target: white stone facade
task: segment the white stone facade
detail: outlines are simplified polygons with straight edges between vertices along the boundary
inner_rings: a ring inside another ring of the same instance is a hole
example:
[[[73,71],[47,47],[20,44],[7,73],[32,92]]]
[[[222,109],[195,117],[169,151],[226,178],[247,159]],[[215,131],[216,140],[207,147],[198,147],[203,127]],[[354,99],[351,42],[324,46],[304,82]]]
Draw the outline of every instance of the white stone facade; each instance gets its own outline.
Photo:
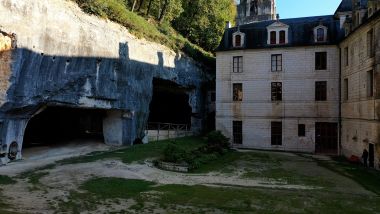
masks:
[[[236,146],[246,148],[311,152],[315,152],[315,122],[327,122],[338,123],[339,119],[339,48],[334,45],[322,45],[319,46],[290,47],[225,51],[217,52],[216,75],[216,129],[221,131],[232,140],[233,136],[233,121],[242,121],[243,143]],[[271,122],[282,122],[282,146],[271,146]],[[327,81],[327,101],[315,101],[315,81]],[[315,52],[327,52],[327,70],[315,70]],[[282,82],[282,101],[271,101],[271,82]],[[282,54],[282,71],[271,72],[271,54]],[[233,83],[243,83],[243,101],[233,102]],[[237,56],[243,56],[243,73],[233,73],[233,58]],[[298,124],[305,124],[305,137],[298,137]]]

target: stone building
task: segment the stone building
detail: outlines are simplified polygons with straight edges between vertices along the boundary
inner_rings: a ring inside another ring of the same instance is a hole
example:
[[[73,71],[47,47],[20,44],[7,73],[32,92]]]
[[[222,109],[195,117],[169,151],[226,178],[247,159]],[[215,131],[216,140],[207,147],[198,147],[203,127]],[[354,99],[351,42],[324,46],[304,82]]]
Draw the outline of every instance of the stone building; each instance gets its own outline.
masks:
[[[341,142],[342,154],[348,156],[355,155],[360,157],[364,149],[369,150],[369,163],[371,167],[379,167],[380,149],[380,87],[380,12],[378,11],[380,7],[380,1],[368,1],[368,6],[360,2],[352,7],[350,3],[348,6],[337,8],[339,12],[352,12],[352,16],[348,16],[344,26],[346,37],[341,41],[339,45],[341,52],[341,100],[342,104],[341,109]]]
[[[339,106],[339,50],[337,46],[339,39],[339,22],[332,16],[314,17],[255,22],[226,30],[224,40],[217,52],[217,99],[216,128],[221,130],[233,139],[235,145],[239,147],[295,151],[320,152],[337,153]]]
[[[379,42],[379,1],[343,0],[334,15],[326,16],[273,20],[271,16],[262,21],[259,15],[239,23],[237,27],[226,29],[223,40],[217,50],[216,103],[216,127],[230,137],[234,146],[248,148],[310,152],[361,156],[363,149],[370,150],[371,166],[379,167],[380,149],[379,142],[380,134],[378,92],[376,84],[380,84],[377,73],[379,68],[380,53]],[[243,14],[240,5],[239,14]]]

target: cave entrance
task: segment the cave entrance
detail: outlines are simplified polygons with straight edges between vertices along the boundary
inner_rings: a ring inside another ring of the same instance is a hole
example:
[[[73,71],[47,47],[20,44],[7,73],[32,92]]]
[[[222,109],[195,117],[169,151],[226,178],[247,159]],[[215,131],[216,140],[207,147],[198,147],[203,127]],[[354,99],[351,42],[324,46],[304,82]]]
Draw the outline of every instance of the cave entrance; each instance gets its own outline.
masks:
[[[48,107],[40,113],[36,115],[29,121],[25,130],[23,144],[23,148],[26,148],[42,146],[61,146],[64,144],[70,144],[74,143],[76,144],[93,142],[104,143],[103,128],[103,119],[107,113],[103,110],[56,107]]]
[[[181,87],[177,84],[171,81],[154,78],[153,83],[153,95],[152,100],[150,104],[149,124],[155,124],[159,123],[164,124],[177,124],[186,125],[188,130],[190,129],[191,123],[192,109],[189,104],[189,96],[186,89]]]

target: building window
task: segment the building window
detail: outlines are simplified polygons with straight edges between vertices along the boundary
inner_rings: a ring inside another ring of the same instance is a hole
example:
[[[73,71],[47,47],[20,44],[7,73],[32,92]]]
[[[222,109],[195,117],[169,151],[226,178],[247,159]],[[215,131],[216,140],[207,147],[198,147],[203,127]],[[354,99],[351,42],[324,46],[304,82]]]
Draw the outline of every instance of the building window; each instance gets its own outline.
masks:
[[[305,137],[306,135],[306,131],[305,124],[298,124],[298,136],[301,137]]]
[[[348,54],[348,47],[345,47],[344,50],[344,65],[347,66],[349,65]]]
[[[327,68],[327,52],[316,52],[315,55],[315,69],[318,70],[326,70]]]
[[[344,92],[343,90],[344,96],[344,100],[347,101],[348,99],[349,92],[348,91],[348,79],[346,79],[348,78],[344,79]]]
[[[270,44],[276,44],[277,43],[276,32],[277,31],[271,31],[270,34]]]
[[[243,90],[242,83],[234,83],[233,86],[233,101],[242,101],[243,99]]]
[[[271,145],[282,145],[282,122],[271,122]]]
[[[374,93],[373,92],[374,85],[373,70],[369,71],[367,73],[367,96],[369,97],[373,97]]]
[[[317,31],[317,42],[324,42],[325,40],[325,29],[321,28],[318,28]]]
[[[368,57],[374,57],[375,53],[373,38],[373,30],[370,30],[367,34],[367,53]]]
[[[242,73],[243,71],[243,57],[241,56],[237,56],[233,57],[233,72],[236,73]]]
[[[271,70],[274,71],[282,71],[282,54],[276,54],[271,56]]]
[[[241,47],[241,35],[236,35],[235,38],[235,46],[240,47]]]
[[[279,44],[280,43],[281,44],[285,44],[286,42],[286,38],[285,40],[286,36],[284,35],[286,35],[284,30],[283,30],[279,32],[280,36]]]
[[[315,100],[318,101],[326,101],[327,99],[327,82],[325,81],[317,81],[315,84]]]
[[[243,134],[242,125],[242,121],[233,121],[233,143],[236,144],[242,144],[243,142]]]
[[[272,82],[271,85],[271,100],[274,101],[282,101],[282,83],[280,82]]]

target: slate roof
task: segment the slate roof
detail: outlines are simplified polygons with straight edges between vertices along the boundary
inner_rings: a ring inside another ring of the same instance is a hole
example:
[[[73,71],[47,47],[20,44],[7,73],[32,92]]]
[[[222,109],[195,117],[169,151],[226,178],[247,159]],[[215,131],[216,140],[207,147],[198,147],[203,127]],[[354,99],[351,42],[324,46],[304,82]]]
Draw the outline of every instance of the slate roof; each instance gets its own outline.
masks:
[[[267,26],[272,25],[276,20],[257,22],[246,24],[239,27],[241,32],[245,33],[245,46],[241,48],[234,48],[232,45],[232,34],[238,30],[237,27],[227,29],[219,46],[215,51],[224,51],[240,49],[254,49],[269,48],[284,47],[325,45],[338,44],[339,40],[344,36],[344,32],[339,28],[339,20],[334,19],[332,15],[327,16],[320,16],[299,18],[287,19],[279,19],[280,22],[289,26],[289,35],[288,33],[289,43],[284,45],[267,45],[267,39],[268,35],[267,30]],[[327,42],[321,43],[314,43],[314,28],[321,24],[328,28],[327,35]]]
[[[338,7],[336,11],[336,13],[339,12],[343,12],[352,11],[353,7],[352,6],[352,0],[342,0],[342,1]]]

